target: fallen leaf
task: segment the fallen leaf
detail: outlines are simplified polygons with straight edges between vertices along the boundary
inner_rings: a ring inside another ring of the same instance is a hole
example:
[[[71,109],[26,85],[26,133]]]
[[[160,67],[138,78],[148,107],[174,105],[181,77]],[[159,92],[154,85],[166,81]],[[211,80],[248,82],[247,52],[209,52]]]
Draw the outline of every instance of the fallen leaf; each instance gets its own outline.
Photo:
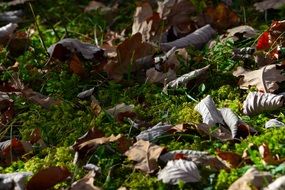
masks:
[[[232,135],[230,131],[222,126],[217,127],[219,128],[214,128],[204,123],[202,123],[197,125],[196,126],[196,130],[202,135],[206,135],[213,138],[218,139],[222,141],[227,141],[232,140]]]
[[[134,109],[134,105],[127,105],[124,103],[120,103],[122,104],[119,104],[114,107],[107,110],[107,114],[108,113],[113,116],[116,120],[121,121],[123,121],[124,117],[134,117],[135,115]]]
[[[21,190],[25,189],[26,184],[27,180],[28,177],[32,176],[32,172],[14,172],[16,173],[0,174],[0,186],[2,190]]]
[[[70,59],[69,67],[72,72],[77,75],[81,77],[83,77],[87,74],[86,73],[84,66],[81,62],[77,55],[75,54],[73,54]]]
[[[43,169],[42,169],[31,178],[28,182],[26,188],[28,190],[33,190],[37,189],[46,190],[50,188],[51,188],[58,183],[63,182],[68,177],[71,175],[67,168],[58,166],[50,166],[50,167]]]
[[[270,173],[268,172],[262,172],[258,171],[255,167],[251,167],[253,168],[248,169],[246,173],[232,184],[229,188],[228,190],[252,190],[252,188],[257,189],[261,189],[267,184],[272,181],[272,177]]]
[[[215,125],[216,124],[224,124],[224,122],[221,114],[217,109],[213,100],[210,95],[208,95],[198,103],[194,108],[195,110],[199,112],[203,119],[203,123],[204,123],[210,126],[211,127]]]
[[[94,186],[94,177],[95,177],[97,172],[100,172],[100,168],[92,164],[88,164],[84,166],[84,169],[88,169],[89,171],[87,175],[86,175],[81,179],[73,183],[69,189],[67,190],[101,190],[101,188]]]
[[[159,122],[158,124],[148,129],[143,131],[138,135],[136,137],[137,141],[140,140],[149,141],[153,140],[158,137],[165,133],[173,127],[173,125],[165,123]]]
[[[96,150],[96,148],[100,145],[109,143],[113,142],[117,142],[119,145],[117,146],[123,148],[125,149],[121,151],[124,152],[128,147],[123,146],[128,144],[126,141],[126,140],[123,135],[120,134],[116,136],[112,135],[108,137],[103,137],[95,138],[88,140],[84,140],[83,142],[83,139],[87,139],[89,138],[85,137],[76,142],[72,147],[78,154],[78,157],[75,161],[78,159],[81,159],[89,153]]]
[[[43,95],[38,92],[36,92],[29,88],[26,88],[21,91],[26,99],[38,104],[47,109],[51,107],[52,106],[60,104],[60,100],[54,100],[53,98]]]
[[[250,92],[247,96],[245,101],[243,103],[243,113],[247,115],[251,115],[258,114],[264,111],[272,111],[281,108],[284,104],[284,97],[283,95],[279,95],[268,93],[254,92]]]
[[[227,30],[227,38],[232,38],[234,41],[239,40],[243,40],[244,38],[246,39],[256,37],[257,33],[257,31],[253,28],[251,26],[245,25],[240,25],[242,26],[238,26]]]
[[[209,25],[206,25],[198,29],[184,37],[178,39],[174,41],[166,43],[161,43],[160,46],[162,50],[167,51],[174,47],[175,47],[178,49],[187,47],[191,46],[197,48],[202,48],[203,45],[210,41],[212,37],[216,34],[215,30]]]
[[[219,30],[217,31],[222,31],[227,28],[235,26],[239,24],[240,20],[237,14],[229,8],[226,4],[222,3],[220,3],[215,7],[209,7],[205,10],[204,11],[204,19],[205,19],[207,23],[209,23],[213,26]]]
[[[21,141],[15,138],[10,139],[12,140],[3,141],[5,142],[0,142],[0,164],[6,166],[10,164],[14,161],[18,160],[21,156],[33,150],[31,144],[25,141]]]
[[[176,89],[180,86],[186,86],[189,81],[198,77],[203,74],[209,69],[210,65],[207,66],[200,69],[195,70],[183,75],[172,81],[171,81],[164,86],[163,91],[163,92],[167,94],[167,92],[168,88],[172,88]]]
[[[102,109],[98,100],[93,96],[91,96],[91,106],[90,104],[92,112],[96,115],[94,116],[98,116],[100,113]]]
[[[279,121],[276,119],[271,119],[265,123],[265,128],[268,128],[266,129],[270,128],[274,128],[277,127],[275,128],[284,127],[285,125],[284,123]]]
[[[160,17],[159,17],[158,13],[153,12],[151,5],[147,2],[141,2],[143,3],[139,3],[134,14],[134,19],[132,27],[132,35],[136,34],[137,33],[141,33],[142,35],[142,40],[145,41],[149,41],[152,37],[156,35],[156,30],[158,29],[160,21]]]
[[[239,119],[231,109],[227,108],[224,108],[220,109],[220,112],[226,125],[230,128],[233,140],[235,138],[244,138],[244,140],[247,136],[252,135],[257,133],[257,131],[252,128],[248,125]]]
[[[184,150],[175,150],[166,153],[160,156],[159,159],[165,162],[172,160],[182,159],[194,162],[196,165],[204,167],[206,166],[210,166],[213,169],[219,171],[222,169],[227,170],[229,170],[229,167],[227,166],[215,156],[209,155],[209,153],[204,151]]]
[[[158,165],[157,161],[162,152],[166,149],[165,148],[151,143],[149,141],[139,140],[134,145],[130,147],[128,151],[125,152],[125,154],[128,158],[130,160],[137,162],[134,167],[148,173],[152,173],[156,170],[158,169]]]
[[[5,42],[10,35],[14,32],[18,25],[13,23],[10,23],[0,28],[0,43],[1,43]]]
[[[243,162],[242,158],[243,157],[233,152],[222,152],[224,151],[217,150],[216,152],[218,157],[224,161],[229,164],[228,168],[235,168],[240,167]]]
[[[272,155],[272,154],[267,144],[264,143],[258,147],[260,155],[261,155],[262,160],[265,166],[266,165],[274,165],[279,164],[285,161],[285,158],[281,159],[276,155],[277,156]]]
[[[84,59],[89,60],[98,59],[102,59],[104,52],[103,50],[94,45],[86,43],[83,43],[76,39],[68,38],[61,40],[48,48],[48,52],[51,57],[58,59],[61,61],[65,61],[65,60],[69,59],[72,54],[73,53],[77,53],[81,55]]]
[[[100,2],[96,1],[90,1],[88,5],[84,8],[84,12],[88,12],[94,10],[100,9],[102,12],[105,12],[110,10],[111,9],[104,4]]]
[[[180,159],[181,160],[168,161],[167,165],[160,171],[158,173],[158,179],[163,181],[163,183],[169,183],[173,185],[179,183],[179,180],[181,180],[186,183],[193,182],[199,182],[201,179],[201,175],[200,177],[199,171],[195,163],[194,162]]]
[[[175,79],[176,79],[176,72],[174,70],[170,69],[165,73],[157,71],[155,68],[151,68],[146,71],[146,81],[150,82],[151,83],[159,83],[166,84],[164,83],[169,82]]]
[[[263,12],[269,9],[278,9],[282,7],[285,3],[285,1],[283,0],[263,0],[265,1],[255,3],[254,6],[256,9],[257,10],[261,12]]]
[[[273,65],[268,65],[261,68],[257,70],[251,71],[247,71],[243,69],[245,68],[239,67],[238,67],[236,71],[233,72],[233,75],[237,77],[242,76],[243,76],[239,81],[239,85],[241,89],[247,89],[251,86],[256,86],[259,91],[272,93],[278,89],[279,87],[277,83],[277,82],[281,82],[285,80],[285,76],[281,74],[281,70],[278,70],[275,64]]]
[[[91,96],[93,93],[95,89],[94,87],[92,88],[79,93],[77,96],[78,98],[83,99],[88,98],[86,97],[91,97]]]
[[[111,62],[105,65],[104,69],[113,80],[119,81],[122,79],[124,74],[132,72],[138,69],[138,65],[136,64],[135,60],[146,56],[151,55],[154,53],[155,49],[152,45],[145,42],[142,42],[142,36],[139,32],[135,34],[117,46],[117,53],[118,61],[116,62]]]
[[[266,187],[265,186],[264,190],[283,190],[285,186],[285,176],[280,176],[282,177],[279,177],[276,179]]]

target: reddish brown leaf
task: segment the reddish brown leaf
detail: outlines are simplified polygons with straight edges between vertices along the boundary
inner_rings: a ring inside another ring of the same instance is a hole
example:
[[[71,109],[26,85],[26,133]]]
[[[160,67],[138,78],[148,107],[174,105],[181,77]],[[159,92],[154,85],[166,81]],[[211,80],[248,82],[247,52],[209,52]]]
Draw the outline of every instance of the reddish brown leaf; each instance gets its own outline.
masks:
[[[67,179],[66,178],[70,176],[71,174],[66,167],[54,166],[52,166],[41,170],[32,177],[28,182],[26,188],[28,190],[40,190],[38,189],[45,190],[51,188],[58,183],[62,182]]]
[[[216,151],[216,152],[219,158],[220,158],[230,164],[230,168],[234,168],[239,167],[242,163],[242,157],[239,155],[233,152],[223,152],[219,150]]]
[[[285,158],[280,159],[277,155],[272,155],[272,154],[267,144],[263,143],[264,144],[260,145],[258,149],[262,159],[263,159],[263,162],[266,166],[266,164],[273,165],[279,164],[285,161]]]
[[[142,42],[142,35],[139,33],[137,33],[131,37],[127,39],[117,47],[117,52],[118,62],[111,62],[106,65],[104,69],[108,74],[109,76],[115,80],[119,81],[123,78],[123,74],[134,71],[138,69],[139,69],[137,64],[136,66],[135,60],[153,54],[155,49],[152,45],[144,42]]]
[[[81,62],[77,55],[75,54],[74,53],[71,57],[69,67],[71,71],[81,77],[84,77],[86,74],[84,67],[84,66]]]

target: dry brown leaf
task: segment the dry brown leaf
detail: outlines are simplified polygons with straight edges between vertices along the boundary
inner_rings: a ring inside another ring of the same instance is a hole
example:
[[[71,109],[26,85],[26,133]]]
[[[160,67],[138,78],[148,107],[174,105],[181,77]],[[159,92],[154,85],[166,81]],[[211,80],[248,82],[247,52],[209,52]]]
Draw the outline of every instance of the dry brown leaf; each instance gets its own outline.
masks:
[[[257,31],[253,28],[251,26],[245,25],[240,25],[242,26],[235,27],[227,30],[227,38],[231,38],[235,41],[240,39],[243,38],[251,38],[256,37],[257,33]]]
[[[100,113],[102,109],[98,100],[93,96],[91,96],[91,106],[90,104],[92,112],[96,115],[94,116],[98,116]]]
[[[43,95],[38,92],[36,92],[29,88],[26,88],[22,90],[23,95],[26,99],[38,104],[45,108],[50,108],[52,106],[60,104],[61,101],[59,100],[54,100],[53,98]]]
[[[195,70],[183,75],[172,81],[166,84],[163,89],[163,92],[167,94],[167,92],[168,88],[172,88],[176,89],[180,86],[186,86],[189,81],[198,77],[201,75],[205,74],[205,72],[209,69],[210,65],[209,65],[199,69]]]
[[[0,165],[6,166],[10,164],[11,164],[11,162],[15,161],[25,154],[32,151],[32,145],[29,143],[25,141],[21,141],[15,138],[10,139],[12,140],[3,141],[5,142],[0,142]]]
[[[213,129],[208,125],[204,123],[202,123],[197,125],[196,126],[196,130],[202,135],[206,135],[213,138],[218,139],[222,141],[227,141],[232,139],[232,135],[230,131],[222,126],[218,126],[220,127],[216,129]]]
[[[239,24],[240,20],[237,14],[230,9],[227,5],[223,3],[219,3],[216,7],[208,7],[205,11],[204,10],[206,19],[205,17],[206,22],[211,24],[215,28],[219,30],[217,31],[222,31],[231,27],[235,26]]]
[[[81,62],[77,55],[75,54],[74,53],[71,57],[69,65],[70,70],[75,74],[81,77],[84,77],[86,74],[84,66]]]
[[[135,116],[136,115],[134,111],[134,105],[127,105],[124,103],[120,103],[122,104],[119,104],[114,107],[107,110],[107,114],[108,113],[114,117],[117,121],[121,122],[123,121],[125,117],[129,117],[131,118]]]
[[[254,4],[254,6],[256,9],[257,10],[261,12],[265,11],[269,9],[277,9],[282,7],[285,3],[285,1],[283,0],[263,0],[262,2],[258,2]]]
[[[68,177],[71,175],[67,168],[58,166],[52,166],[41,170],[32,177],[28,182],[26,188],[28,190],[35,190],[37,189],[46,190],[53,187],[55,185],[60,182],[64,181]]]
[[[218,111],[214,102],[210,95],[208,95],[198,103],[194,108],[195,110],[199,112],[203,119],[203,123],[204,123],[210,126],[211,127],[215,125],[216,124],[224,124],[224,122],[221,113]]]
[[[166,149],[165,148],[151,143],[149,141],[139,140],[132,146],[129,149],[125,154],[128,158],[130,160],[136,161],[137,162],[135,166],[136,169],[139,169],[143,171],[148,173],[152,173],[156,170],[158,169],[158,165],[157,161],[162,152]]]
[[[151,83],[160,83],[164,84],[169,82],[175,79],[176,79],[176,72],[174,70],[170,69],[165,73],[157,71],[155,68],[151,68],[146,71],[146,80]]]
[[[243,113],[247,115],[251,115],[258,114],[264,111],[272,111],[281,108],[283,105],[284,107],[284,97],[283,95],[279,95],[268,93],[254,92],[250,92],[243,103]]]
[[[178,48],[176,49],[185,48],[191,46],[197,48],[202,48],[206,43],[210,41],[212,37],[216,34],[216,32],[210,25],[206,25],[198,29],[184,37],[178,39],[174,41],[165,43],[161,43],[160,46],[162,50],[167,51],[174,47]]]
[[[265,165],[274,165],[279,164],[285,161],[285,158],[280,159],[277,155],[273,156],[267,144],[263,143],[263,144],[259,146],[259,152],[261,156],[262,160]]]
[[[80,55],[85,59],[90,60],[97,59],[99,60],[103,58],[104,51],[96,46],[91,44],[85,43],[80,42],[79,40],[70,38],[66,38],[66,39],[61,40],[48,48],[48,52],[50,56],[51,57],[64,61],[70,58],[71,53],[76,53]]]
[[[32,176],[32,172],[14,172],[16,173],[0,174],[0,186],[2,190],[21,190],[25,189],[26,182],[28,177]]]
[[[139,69],[138,66],[135,61],[140,58],[150,55],[153,55],[155,49],[152,45],[145,42],[142,42],[142,35],[139,33],[134,34],[134,35],[127,39],[123,42],[117,47],[117,52],[118,62],[110,62],[106,65],[105,65],[104,69],[113,80],[120,81],[123,77],[123,75],[136,70]]]
[[[242,158],[243,157],[233,152],[222,152],[224,151],[217,150],[216,152],[218,157],[224,161],[229,164],[228,168],[235,168],[240,167],[243,162]]]
[[[232,184],[229,188],[228,190],[252,190],[253,188],[256,189],[262,189],[267,183],[272,181],[272,177],[270,173],[268,172],[262,172],[258,171],[255,167],[251,167],[253,168],[248,169],[246,173]]]
[[[133,35],[139,32],[140,33],[142,34],[143,41],[149,41],[151,38],[152,37],[156,35],[156,31],[159,26],[160,18],[158,14],[158,13],[153,12],[151,5],[147,2],[141,2],[136,8],[136,10],[134,16],[134,21],[132,27],[132,35]]]
[[[241,89],[247,89],[251,86],[256,86],[259,91],[272,93],[278,89],[279,87],[277,83],[277,82],[281,82],[285,80],[285,76],[281,74],[281,70],[277,69],[275,64],[273,65],[268,65],[261,68],[257,70],[251,71],[247,71],[243,68],[242,67],[238,67],[236,71],[233,72],[233,75],[237,77],[242,76],[243,76],[239,81],[239,85]]]
[[[179,183],[179,180],[181,180],[186,183],[193,182],[199,182],[201,179],[201,175],[200,177],[199,171],[195,163],[194,162],[180,159],[181,160],[168,161],[167,165],[160,171],[158,173],[158,179],[163,181],[163,183],[169,183],[173,185]]]

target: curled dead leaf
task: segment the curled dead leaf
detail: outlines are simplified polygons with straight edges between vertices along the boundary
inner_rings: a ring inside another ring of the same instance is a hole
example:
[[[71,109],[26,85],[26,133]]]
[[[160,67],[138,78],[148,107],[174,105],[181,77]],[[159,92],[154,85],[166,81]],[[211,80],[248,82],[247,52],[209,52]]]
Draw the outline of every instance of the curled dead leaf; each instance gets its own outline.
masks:
[[[240,167],[243,162],[242,158],[243,157],[233,152],[225,152],[218,150],[216,152],[218,157],[223,161],[225,161],[228,165],[229,163],[228,167],[231,168],[235,168]]]
[[[280,127],[284,127],[285,125],[284,123],[279,121],[276,119],[271,119],[265,123],[265,128],[268,128],[266,129],[271,128],[278,127],[276,128]]]
[[[252,115],[260,113],[264,111],[272,111],[281,108],[284,104],[284,97],[283,95],[279,95],[268,93],[254,92],[250,92],[247,97],[245,101],[243,103],[243,113],[247,115]]]

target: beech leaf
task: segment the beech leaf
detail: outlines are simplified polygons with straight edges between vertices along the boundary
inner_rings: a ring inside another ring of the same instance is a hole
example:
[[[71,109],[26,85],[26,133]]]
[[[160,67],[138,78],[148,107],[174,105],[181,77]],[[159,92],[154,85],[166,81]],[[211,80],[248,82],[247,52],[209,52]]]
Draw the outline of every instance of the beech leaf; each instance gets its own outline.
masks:
[[[276,9],[280,8],[285,4],[285,0],[263,0],[262,2],[258,2],[254,4],[254,6],[256,9],[257,10],[261,12],[263,12],[269,9]]]
[[[265,188],[263,189],[266,190],[283,190],[285,186],[285,176],[280,176],[282,177],[279,177],[274,181],[271,183]]]
[[[265,128],[268,128],[266,129],[276,127],[277,128],[281,127],[285,127],[285,124],[284,123],[279,121],[276,119],[271,119],[265,123]]]
[[[213,100],[210,95],[208,95],[203,99],[196,105],[194,109],[199,112],[202,116],[203,120],[203,124],[204,123],[210,126],[210,127],[218,123],[220,124],[224,124],[224,122],[221,114],[217,109]]]
[[[210,41],[212,37],[216,34],[216,32],[210,25],[206,25],[201,28],[198,29],[192,33],[191,33],[186,36],[176,40],[172,42],[165,43],[161,43],[160,45],[162,50],[167,51],[174,47],[178,48],[176,49],[184,48],[190,46],[192,46],[196,48],[200,48],[205,44]]]
[[[244,77],[239,80],[239,85],[241,89],[247,89],[251,86],[256,86],[259,91],[272,93],[278,89],[279,87],[277,83],[275,82],[281,82],[285,80],[285,76],[281,74],[281,70],[277,70],[276,65],[267,65],[257,70],[251,71],[247,71],[243,68],[242,67],[238,67],[236,71],[233,72],[233,75],[237,77],[242,76]]]
[[[163,181],[163,183],[178,184],[180,179],[186,183],[193,182],[199,182],[201,179],[201,175],[200,177],[199,171],[195,163],[194,162],[180,159],[181,160],[168,161],[167,165],[160,171],[158,173],[158,179]]]
[[[10,23],[6,25],[1,27],[0,30],[0,41],[5,40],[5,38],[8,38],[10,34],[11,35],[17,27],[19,25],[12,23]]]
[[[227,30],[228,34],[227,35],[228,38],[234,38],[232,39],[236,40],[240,39],[237,37],[241,35],[244,38],[251,38],[256,36],[257,35],[257,31],[253,28],[251,26],[245,25],[241,25],[243,26],[238,26]]]
[[[68,168],[57,166],[52,166],[44,169],[42,169],[31,178],[28,182],[26,188],[28,190],[33,190],[37,189],[46,190],[63,181],[72,174],[66,169]]]
[[[210,65],[209,65],[199,69],[195,70],[183,75],[172,81],[166,84],[164,88],[163,87],[163,92],[167,94],[167,92],[168,88],[172,88],[176,89],[180,86],[182,85],[186,86],[189,81],[198,77],[203,74],[209,69]]]
[[[165,84],[165,82],[169,82],[175,79],[176,79],[176,72],[174,70],[170,69],[165,73],[157,71],[155,68],[150,68],[152,69],[148,69],[146,72],[147,79],[145,79],[151,83],[160,83]]]
[[[143,131],[138,135],[136,137],[137,140],[141,140],[150,141],[160,136],[168,131],[173,125],[165,123],[159,122],[158,124],[144,131]]]
[[[244,175],[237,180],[230,186],[228,190],[252,190],[252,188],[257,189],[262,189],[268,182],[272,181],[272,177],[270,173],[268,172],[262,172],[258,171],[255,167],[251,167],[253,168],[248,169]]]
[[[79,40],[70,38],[66,38],[66,39],[61,40],[48,48],[48,52],[50,56],[58,59],[62,61],[66,60],[70,57],[72,53],[77,53],[81,55],[84,58],[88,60],[91,60],[95,58],[102,58],[104,53],[104,51],[96,46],[91,44],[85,43],[80,42]]]
[[[281,108],[284,104],[284,97],[283,95],[279,95],[268,93],[254,92],[250,92],[243,103],[243,113],[247,115],[251,115],[258,114],[264,111],[272,111]]]
[[[129,149],[125,154],[128,158],[130,160],[136,161],[137,162],[135,166],[136,169],[139,169],[143,171],[148,173],[152,173],[156,170],[158,169],[158,165],[157,161],[162,152],[166,149],[165,148],[151,143],[149,141],[139,140],[132,146]]]
[[[21,190],[25,189],[26,183],[28,177],[32,176],[32,172],[15,172],[17,173],[0,174],[0,189],[3,190]]]

